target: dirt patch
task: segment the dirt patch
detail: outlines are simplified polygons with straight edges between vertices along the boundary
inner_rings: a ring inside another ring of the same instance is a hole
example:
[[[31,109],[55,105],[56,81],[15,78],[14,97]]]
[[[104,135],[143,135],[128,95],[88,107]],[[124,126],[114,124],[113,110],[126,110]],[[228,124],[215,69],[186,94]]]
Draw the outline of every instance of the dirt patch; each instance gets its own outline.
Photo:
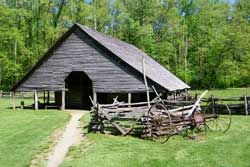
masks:
[[[81,128],[80,118],[87,112],[81,111],[76,111],[72,110],[74,111],[69,111],[71,114],[71,119],[67,125],[63,133],[61,138],[59,139],[52,152],[50,154],[49,152],[47,167],[56,167],[60,165],[63,161],[65,156],[67,153],[70,147],[74,145],[79,144],[83,137],[82,126]]]
[[[40,147],[41,147],[40,151],[36,153],[35,157],[34,158],[31,162],[30,167],[43,167],[47,165],[48,157],[49,153],[51,152],[57,143],[57,142],[61,137],[63,133],[66,126],[65,124],[65,126],[58,129],[44,141],[42,143]],[[69,119],[70,121],[70,118]]]

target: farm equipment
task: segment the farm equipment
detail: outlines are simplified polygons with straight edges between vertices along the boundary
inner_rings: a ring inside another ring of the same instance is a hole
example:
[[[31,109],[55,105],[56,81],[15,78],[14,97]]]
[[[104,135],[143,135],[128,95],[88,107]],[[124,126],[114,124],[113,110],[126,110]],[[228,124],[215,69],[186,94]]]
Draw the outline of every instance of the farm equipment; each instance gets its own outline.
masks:
[[[130,134],[140,136],[141,138],[150,139],[156,141],[165,142],[173,135],[177,134],[188,137],[194,137],[189,134],[192,131],[203,132],[207,133],[207,130],[223,132],[224,133],[230,128],[231,120],[231,112],[227,105],[224,106],[227,113],[220,115],[212,108],[210,103],[201,108],[201,100],[207,92],[206,90],[195,102],[170,101],[161,99],[157,93],[157,98],[150,102],[150,108],[147,102],[135,103],[127,103],[115,102],[109,105],[98,105],[92,109],[92,118],[90,124],[90,129],[93,131],[98,131],[102,133],[120,134],[124,136]],[[180,106],[181,103],[188,104]]]
[[[160,140],[163,136],[163,140],[166,141],[173,135],[178,134],[183,136],[192,137],[192,136],[188,134],[189,130],[202,132],[206,132],[208,130],[215,131],[219,131],[224,133],[230,128],[231,122],[231,115],[230,110],[227,105],[224,105],[228,114],[222,115],[217,114],[215,110],[211,110],[211,104],[207,104],[202,110],[200,105],[202,97],[208,92],[206,90],[197,100],[193,105],[191,105],[170,109],[163,101],[152,105],[148,111],[145,121],[146,126],[147,125],[143,135],[144,137],[148,137],[154,140]]]

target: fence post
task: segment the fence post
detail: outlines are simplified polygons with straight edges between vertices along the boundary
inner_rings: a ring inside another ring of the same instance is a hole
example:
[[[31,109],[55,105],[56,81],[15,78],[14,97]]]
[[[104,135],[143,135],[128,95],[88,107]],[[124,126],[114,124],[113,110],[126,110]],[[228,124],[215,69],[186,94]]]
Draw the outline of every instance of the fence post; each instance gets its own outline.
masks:
[[[185,89],[185,101],[188,101],[188,91],[189,90]]]
[[[12,96],[13,110],[16,108],[15,99],[15,92],[10,92],[10,93]]]
[[[48,91],[47,94],[47,105],[49,105],[50,101],[50,91]]]
[[[24,108],[24,92],[21,92],[20,95],[21,100],[20,107],[22,111]]]
[[[213,113],[215,113],[215,103],[214,96],[212,94],[211,97],[212,105]]]
[[[39,106],[38,105],[38,93],[35,89],[34,94],[34,104],[35,110],[38,110]]]
[[[244,95],[244,99],[245,111],[245,115],[248,115],[248,100],[246,95]]]
[[[4,91],[0,90],[0,98],[2,98],[2,94],[4,94],[2,92]]]
[[[128,93],[128,104],[129,104],[128,106],[130,109],[131,105],[131,93]]]

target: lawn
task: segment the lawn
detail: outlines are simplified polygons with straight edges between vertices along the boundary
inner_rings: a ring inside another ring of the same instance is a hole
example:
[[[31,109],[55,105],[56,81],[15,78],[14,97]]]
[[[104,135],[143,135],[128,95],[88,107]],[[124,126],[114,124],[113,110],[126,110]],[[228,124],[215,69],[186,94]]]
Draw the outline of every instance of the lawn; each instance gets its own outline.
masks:
[[[210,133],[200,141],[184,139],[178,136],[173,137],[165,144],[161,144],[129,136],[124,137],[89,133],[79,146],[72,146],[61,167],[99,167],[114,167],[141,166],[188,167],[198,166],[215,167],[249,167],[250,161],[250,116],[233,116],[231,128],[226,134]],[[41,110],[37,111],[16,109],[18,110],[7,109],[12,106],[10,99],[0,99],[0,167],[20,167],[29,166],[32,160],[41,153],[47,151],[51,143],[46,142],[51,134],[57,129],[62,128],[69,119],[69,114],[59,111],[45,111]],[[209,91],[207,96],[214,95],[217,97],[223,97],[240,96],[244,94],[250,94],[250,88],[246,89],[235,89],[215,90]],[[82,118],[82,122],[85,126],[89,120],[89,113]],[[26,100],[24,104],[31,104],[32,100]],[[201,90],[197,91],[191,91],[192,94],[203,92]],[[17,98],[17,104],[20,104],[20,100]]]
[[[48,138],[54,131],[63,127],[70,117],[68,113],[64,112],[56,111],[47,111],[41,110],[37,111],[29,110],[19,110],[21,109],[14,110],[7,108],[11,106],[11,101],[8,99],[0,99],[0,167],[23,167],[30,166],[32,159],[34,159],[36,155],[47,150],[51,143],[46,142]],[[30,100],[26,100],[26,105],[32,101]],[[17,105],[21,101],[17,98]]]
[[[250,161],[250,116],[237,116],[233,115],[232,120],[231,129],[225,134],[221,134],[209,132],[206,137],[199,141],[184,139],[178,136],[172,137],[167,143],[162,144],[144,140],[129,136],[124,137],[89,133],[87,134],[85,140],[80,145],[72,147],[61,167],[108,167],[124,167],[131,166],[136,167],[142,166],[149,167],[153,166],[176,167],[191,167],[195,166],[206,167],[249,167]],[[227,96],[237,96],[246,93],[250,94],[250,89],[228,89],[226,90],[218,90],[210,91],[210,95],[212,94],[216,96],[224,97]],[[85,115],[82,119],[83,124],[87,124],[90,115]],[[195,93],[199,91],[191,91]]]
[[[212,95],[216,97],[225,97],[223,98],[229,97],[233,97],[237,96],[237,97],[241,96],[246,95],[250,96],[250,88],[229,88],[227,89],[221,89],[209,90],[205,97],[210,97]],[[191,90],[190,92],[193,96],[196,92],[199,95],[200,94],[205,90]]]
[[[107,135],[95,134],[90,133],[86,135],[86,138],[81,145],[72,147],[61,167],[93,167],[111,167],[144,166],[149,167],[153,166],[176,167],[191,167],[196,166],[205,167],[249,167],[250,161],[250,136],[249,138],[250,130],[249,128],[250,124],[250,117],[242,116],[233,116],[231,129],[225,134],[221,134],[209,133],[205,139],[198,141],[184,139],[178,136],[171,138],[166,144],[161,144],[150,141],[143,140],[129,136],[125,137]],[[88,119],[86,115],[84,120]]]

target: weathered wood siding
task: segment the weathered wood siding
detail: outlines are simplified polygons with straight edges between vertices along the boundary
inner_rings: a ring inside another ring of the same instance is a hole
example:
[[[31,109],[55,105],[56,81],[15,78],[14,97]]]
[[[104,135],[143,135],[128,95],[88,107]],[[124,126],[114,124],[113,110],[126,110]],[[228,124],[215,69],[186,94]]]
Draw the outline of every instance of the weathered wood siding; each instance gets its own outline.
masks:
[[[141,92],[145,91],[145,86],[143,81],[143,77],[136,74],[131,67],[121,65],[118,61],[112,58],[108,54],[108,52],[101,48],[90,38],[83,32],[77,28],[69,37],[56,48],[49,58],[44,61],[18,88],[17,91],[49,90],[63,90],[63,83],[65,79],[72,71],[84,71],[92,81],[93,87],[96,92]],[[152,85],[150,81],[149,86]]]

